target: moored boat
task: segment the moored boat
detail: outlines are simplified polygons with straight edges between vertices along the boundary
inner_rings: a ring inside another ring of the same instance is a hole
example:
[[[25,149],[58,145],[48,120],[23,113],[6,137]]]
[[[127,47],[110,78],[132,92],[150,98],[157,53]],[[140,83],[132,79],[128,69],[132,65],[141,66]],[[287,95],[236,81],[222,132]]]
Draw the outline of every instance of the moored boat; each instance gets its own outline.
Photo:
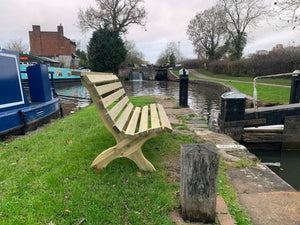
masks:
[[[57,98],[54,87],[50,86],[48,66],[44,64],[39,64],[27,67],[28,85],[27,89],[23,86],[20,68],[19,56],[18,52],[2,49],[0,52],[0,137],[3,138],[9,135],[23,134],[27,131],[32,130],[45,123],[49,122],[51,119],[59,117],[60,111],[59,99]]]
[[[80,77],[72,75],[72,72],[75,71],[81,71],[83,70],[66,68],[52,67],[48,67],[49,72],[52,72],[53,74],[53,78],[56,84],[57,83],[61,83],[76,82],[80,82]],[[33,65],[37,65],[35,64],[21,64],[20,67],[21,72],[21,77],[23,81],[27,82],[28,78],[27,72],[27,68]]]

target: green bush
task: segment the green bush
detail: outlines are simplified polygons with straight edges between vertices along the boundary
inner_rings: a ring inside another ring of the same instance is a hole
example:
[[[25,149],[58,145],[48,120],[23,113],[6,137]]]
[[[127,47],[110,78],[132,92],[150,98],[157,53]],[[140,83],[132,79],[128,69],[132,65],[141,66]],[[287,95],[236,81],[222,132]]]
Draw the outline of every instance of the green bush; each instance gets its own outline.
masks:
[[[225,60],[212,60],[207,63],[207,69],[211,72],[217,74],[229,74],[228,65],[229,67],[229,61]]]
[[[232,76],[247,77],[253,77],[274,74],[287,73],[292,72],[295,70],[300,69],[300,50],[294,49],[285,49],[280,51],[275,52],[271,52],[267,55],[255,54],[248,58],[244,58],[236,61],[220,60],[214,60],[207,63],[207,68],[210,72],[218,74],[224,74]]]
[[[190,60],[185,60],[180,62],[180,65],[181,63],[183,67],[187,69],[199,68],[203,68],[203,61],[202,61],[198,59],[188,59]]]

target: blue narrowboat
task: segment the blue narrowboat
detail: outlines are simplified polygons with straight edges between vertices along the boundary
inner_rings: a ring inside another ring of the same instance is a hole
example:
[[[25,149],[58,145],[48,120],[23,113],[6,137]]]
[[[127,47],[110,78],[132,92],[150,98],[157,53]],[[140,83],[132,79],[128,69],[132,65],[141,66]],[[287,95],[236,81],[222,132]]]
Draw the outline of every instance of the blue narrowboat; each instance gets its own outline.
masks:
[[[49,72],[52,72],[55,83],[64,83],[73,82],[75,81],[80,82],[80,77],[72,75],[72,72],[75,71],[81,71],[83,70],[75,69],[64,68],[52,67],[48,67]],[[20,66],[20,70],[23,71],[27,72],[27,68],[31,66],[31,65],[25,64],[21,64]],[[25,82],[28,78],[28,74],[26,73],[21,73],[21,77]],[[32,65],[36,65],[37,64],[32,64]]]
[[[32,130],[45,123],[49,122],[51,119],[58,118],[60,113],[60,104],[55,92],[54,84],[51,89],[49,78],[48,66],[44,64],[39,64],[27,67],[28,88],[23,86],[21,74],[20,70],[19,53],[14,51],[4,49],[0,49],[0,138],[2,139],[9,135],[23,134],[27,131]]]

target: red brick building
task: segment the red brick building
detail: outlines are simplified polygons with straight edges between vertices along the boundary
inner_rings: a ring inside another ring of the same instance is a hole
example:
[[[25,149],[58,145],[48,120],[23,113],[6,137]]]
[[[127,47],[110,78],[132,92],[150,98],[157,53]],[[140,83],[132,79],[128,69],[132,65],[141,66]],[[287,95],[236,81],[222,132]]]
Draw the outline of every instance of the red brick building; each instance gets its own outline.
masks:
[[[77,57],[75,53],[76,51],[76,43],[65,37],[64,38],[63,29],[62,25],[57,26],[57,32],[45,31],[41,31],[39,25],[33,25],[33,30],[29,31],[30,47],[30,54],[37,56],[43,56],[51,58],[57,60],[61,62],[61,66],[67,67],[71,67],[76,66]]]

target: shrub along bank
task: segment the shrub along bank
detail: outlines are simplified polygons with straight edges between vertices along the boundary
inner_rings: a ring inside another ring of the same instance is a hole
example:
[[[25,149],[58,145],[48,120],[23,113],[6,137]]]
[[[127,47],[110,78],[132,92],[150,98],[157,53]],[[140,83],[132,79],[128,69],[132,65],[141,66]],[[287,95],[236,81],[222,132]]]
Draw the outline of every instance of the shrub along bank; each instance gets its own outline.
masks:
[[[285,49],[285,50],[274,52],[267,54],[255,54],[248,58],[244,58],[240,60],[236,61],[221,60],[215,61],[210,61],[206,63],[207,69],[214,73],[221,74],[225,74],[233,76],[248,77],[254,77],[258,76],[274,74],[289,73],[295,70],[300,69],[300,51],[293,49]]]

